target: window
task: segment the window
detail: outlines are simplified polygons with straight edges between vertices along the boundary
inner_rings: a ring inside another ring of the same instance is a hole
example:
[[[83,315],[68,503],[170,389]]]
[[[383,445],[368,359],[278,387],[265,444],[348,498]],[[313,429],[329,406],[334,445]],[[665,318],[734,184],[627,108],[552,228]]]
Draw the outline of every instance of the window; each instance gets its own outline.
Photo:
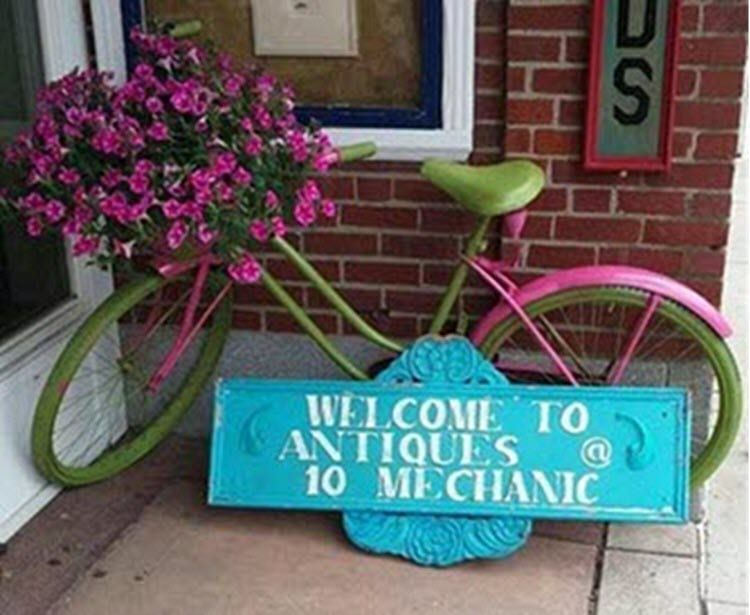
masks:
[[[294,70],[311,71],[299,67],[314,66],[315,62],[330,62],[343,70],[368,62],[367,36],[361,36],[361,58],[316,59],[312,58],[259,58],[272,71],[301,84],[299,116],[303,119],[315,118],[323,124],[336,143],[340,145],[366,140],[378,142],[380,159],[399,160],[419,160],[429,156],[464,159],[472,149],[474,73],[474,2],[457,2],[450,0],[399,0],[392,5],[412,16],[413,24],[405,23],[397,40],[408,57],[417,57],[416,72],[392,60],[383,63],[386,74],[375,74],[371,92],[349,89],[336,100],[315,100],[294,75]],[[127,32],[145,18],[166,20],[201,19],[209,37],[219,41],[234,54],[247,59],[253,55],[250,5],[244,0],[215,0],[209,3],[192,0],[121,0],[123,25]],[[373,95],[387,88],[387,68],[393,70],[402,77],[393,100],[382,100]],[[376,3],[372,0],[358,0],[361,24]],[[418,41],[410,40],[409,27],[418,31]],[[377,28],[370,18],[368,33]]]

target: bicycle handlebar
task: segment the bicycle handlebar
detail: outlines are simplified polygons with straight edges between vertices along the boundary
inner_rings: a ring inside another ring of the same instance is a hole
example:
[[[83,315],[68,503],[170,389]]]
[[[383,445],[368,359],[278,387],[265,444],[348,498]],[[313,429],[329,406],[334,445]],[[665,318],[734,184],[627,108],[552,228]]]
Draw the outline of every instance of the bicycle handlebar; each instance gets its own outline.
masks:
[[[345,146],[338,149],[339,161],[343,163],[369,158],[375,154],[377,150],[375,143],[371,141]]]

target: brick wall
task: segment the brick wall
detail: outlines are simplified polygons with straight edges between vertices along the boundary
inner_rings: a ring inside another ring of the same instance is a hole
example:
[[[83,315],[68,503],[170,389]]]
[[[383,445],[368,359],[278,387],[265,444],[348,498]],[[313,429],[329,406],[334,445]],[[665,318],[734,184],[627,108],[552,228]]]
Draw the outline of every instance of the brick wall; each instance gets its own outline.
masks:
[[[550,187],[532,206],[523,239],[514,246],[507,242],[501,249],[521,252],[520,280],[566,266],[616,262],[643,266],[677,276],[718,302],[728,222],[733,158],[736,150],[747,24],[745,3],[728,0],[684,0],[673,169],[668,175],[584,173],[580,165],[587,62],[588,1],[479,0],[477,18],[475,162],[491,162],[506,157],[531,157],[548,173]],[[360,311],[387,333],[408,338],[424,331],[473,219],[419,177],[417,164],[373,162],[349,166],[325,179],[326,191],[342,205],[337,218],[324,226],[292,235],[292,240]],[[293,321],[257,286],[238,289],[234,326],[271,331],[296,331]],[[268,255],[267,264],[327,332],[348,333],[339,316],[278,257]],[[469,315],[482,314],[494,300],[481,283],[473,279],[460,302]],[[498,256],[501,248],[498,227],[490,233],[490,251]]]

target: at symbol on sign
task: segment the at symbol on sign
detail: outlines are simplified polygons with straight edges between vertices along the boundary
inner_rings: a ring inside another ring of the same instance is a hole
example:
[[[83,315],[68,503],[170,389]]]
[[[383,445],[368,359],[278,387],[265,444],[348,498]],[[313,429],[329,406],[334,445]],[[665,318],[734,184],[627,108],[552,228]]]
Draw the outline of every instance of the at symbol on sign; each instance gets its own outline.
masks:
[[[580,454],[583,462],[589,467],[595,469],[601,469],[606,467],[611,463],[612,451],[612,445],[608,439],[601,437],[594,437],[585,441],[582,446]]]

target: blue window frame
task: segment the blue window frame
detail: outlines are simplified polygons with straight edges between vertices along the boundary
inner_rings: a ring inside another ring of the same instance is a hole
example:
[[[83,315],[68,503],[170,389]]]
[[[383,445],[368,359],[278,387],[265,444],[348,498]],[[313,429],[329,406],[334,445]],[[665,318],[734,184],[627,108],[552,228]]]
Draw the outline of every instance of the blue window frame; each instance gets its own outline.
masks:
[[[422,0],[421,35],[421,57],[420,104],[417,108],[372,107],[301,106],[296,109],[297,116],[303,123],[314,119],[329,127],[372,128],[412,128],[433,129],[442,127],[443,24],[442,0]],[[141,4],[141,0],[121,0],[123,23],[125,29],[126,51],[128,70],[132,69],[135,59],[135,53],[129,38],[129,32],[135,26],[142,24],[143,18]]]

